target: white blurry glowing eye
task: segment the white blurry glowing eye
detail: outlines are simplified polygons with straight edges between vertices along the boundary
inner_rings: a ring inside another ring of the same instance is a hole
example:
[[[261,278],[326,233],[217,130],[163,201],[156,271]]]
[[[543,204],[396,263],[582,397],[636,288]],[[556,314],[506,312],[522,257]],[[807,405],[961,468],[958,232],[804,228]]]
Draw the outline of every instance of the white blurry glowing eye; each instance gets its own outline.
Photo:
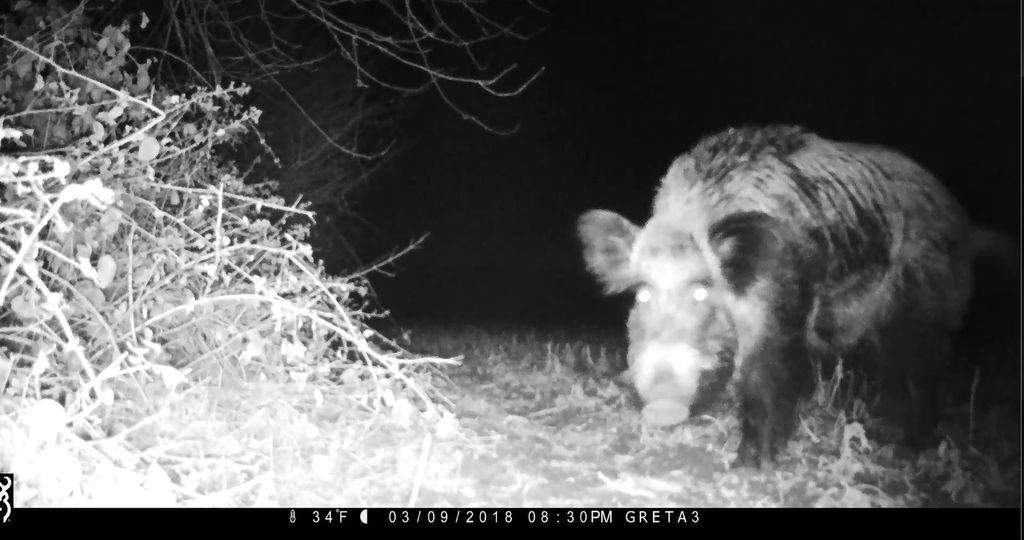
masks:
[[[692,295],[695,300],[699,302],[703,302],[708,296],[708,292],[706,288],[702,287],[697,287],[692,291]]]
[[[636,295],[636,301],[639,303],[645,303],[649,301],[651,297],[651,293],[649,289],[645,288],[641,288]]]

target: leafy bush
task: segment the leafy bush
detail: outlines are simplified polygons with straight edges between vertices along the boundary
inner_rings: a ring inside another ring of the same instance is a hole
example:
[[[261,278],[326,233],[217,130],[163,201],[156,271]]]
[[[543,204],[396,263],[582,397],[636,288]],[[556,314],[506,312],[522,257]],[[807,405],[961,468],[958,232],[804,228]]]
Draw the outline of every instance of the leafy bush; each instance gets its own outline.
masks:
[[[70,423],[72,432],[86,439],[113,436],[163,407],[186,387],[212,380],[373,381],[366,396],[352,396],[371,410],[387,404],[394,382],[419,396],[423,408],[433,408],[431,396],[405,375],[411,362],[408,354],[367,325],[377,313],[367,300],[367,284],[362,276],[331,277],[315,262],[307,239],[314,216],[304,205],[289,205],[273,194],[273,183],[248,185],[237,167],[222,157],[222,149],[258,132],[259,111],[239,104],[246,87],[189,88],[182,92],[152,86],[147,63],[133,58],[125,25],[93,32],[82,12],[18,2],[13,19],[6,22],[0,48],[7,62],[0,67],[0,179],[4,188],[0,208],[0,353],[0,389],[6,397],[54,399],[61,407],[48,406],[54,431]],[[15,445],[1,429],[0,469],[9,470],[41,441],[29,432],[39,421],[38,407],[26,405],[17,424],[30,440]]]

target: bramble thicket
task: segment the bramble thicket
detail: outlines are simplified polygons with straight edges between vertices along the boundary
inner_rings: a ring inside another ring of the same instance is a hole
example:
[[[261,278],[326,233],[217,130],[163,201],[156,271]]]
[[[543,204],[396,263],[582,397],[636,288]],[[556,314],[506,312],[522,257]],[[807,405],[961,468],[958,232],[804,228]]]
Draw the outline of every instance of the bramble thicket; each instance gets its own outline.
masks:
[[[4,62],[0,76],[0,177],[3,183],[0,285],[3,325],[0,334],[0,386],[3,390],[0,421],[0,469],[19,474],[19,504],[236,504],[289,501],[266,475],[271,471],[275,434],[258,435],[247,445],[237,433],[230,436],[237,467],[220,463],[208,468],[185,457],[226,452],[194,449],[199,438],[185,418],[210,420],[211,399],[241,391],[240,401],[259,408],[254,390],[272,382],[300,397],[262,396],[296,411],[308,406],[342,416],[388,410],[440,422],[450,418],[429,388],[410,377],[421,366],[446,360],[413,356],[374,330],[370,322],[381,313],[370,300],[365,276],[329,276],[315,259],[307,238],[316,216],[303,204],[278,197],[272,180],[250,178],[225,156],[241,140],[260,141],[260,111],[242,104],[248,88],[240,85],[172,89],[153,84],[150,62],[133,53],[127,24],[92,31],[89,19],[79,11],[20,2],[0,39]]]

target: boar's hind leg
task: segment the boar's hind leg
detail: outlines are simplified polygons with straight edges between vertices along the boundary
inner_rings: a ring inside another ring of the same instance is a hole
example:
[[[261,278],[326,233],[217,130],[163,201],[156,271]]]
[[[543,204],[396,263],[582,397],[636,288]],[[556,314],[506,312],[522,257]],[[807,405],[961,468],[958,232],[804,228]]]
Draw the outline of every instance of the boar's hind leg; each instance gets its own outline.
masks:
[[[938,388],[951,353],[951,333],[939,323],[911,318],[899,319],[889,326],[884,336],[886,351],[884,360],[900,379],[904,390],[907,407],[904,423],[904,442],[913,450],[921,450],[934,443],[935,430],[939,419],[939,405]]]

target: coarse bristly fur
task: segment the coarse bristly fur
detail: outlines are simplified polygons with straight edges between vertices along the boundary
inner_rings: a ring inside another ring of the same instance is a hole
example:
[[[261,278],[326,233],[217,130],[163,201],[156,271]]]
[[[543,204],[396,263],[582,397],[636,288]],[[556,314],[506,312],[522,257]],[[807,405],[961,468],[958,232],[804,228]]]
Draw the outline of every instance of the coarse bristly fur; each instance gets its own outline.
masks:
[[[906,422],[906,441],[917,448],[929,443],[937,423],[936,384],[949,358],[952,338],[961,324],[972,291],[972,266],[975,256],[1000,243],[973,225],[952,194],[925,169],[896,151],[877,146],[831,141],[794,125],[734,128],[705,138],[673,162],[656,193],[652,216],[642,228],[609,210],[593,210],[580,217],[578,227],[587,266],[610,294],[634,289],[638,297],[628,320],[630,372],[650,422],[668,424],[685,420],[707,387],[707,373],[731,369],[732,387],[738,400],[742,434],[737,461],[741,465],[769,464],[791,435],[797,402],[813,390],[812,360],[867,350],[887,372],[902,381],[909,406]]]

